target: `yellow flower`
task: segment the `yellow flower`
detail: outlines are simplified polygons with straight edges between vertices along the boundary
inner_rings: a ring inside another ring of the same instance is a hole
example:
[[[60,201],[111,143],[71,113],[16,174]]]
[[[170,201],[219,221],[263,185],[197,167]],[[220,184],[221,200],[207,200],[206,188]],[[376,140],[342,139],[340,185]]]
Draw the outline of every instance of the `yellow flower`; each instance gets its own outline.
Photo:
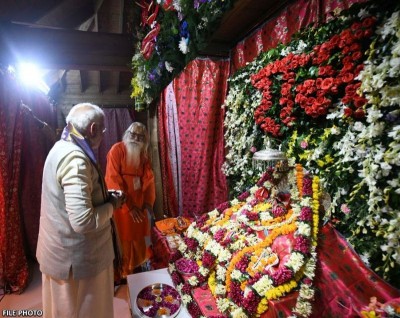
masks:
[[[306,151],[302,154],[299,154],[299,158],[302,160],[307,160],[310,156],[310,151]]]
[[[329,136],[330,134],[331,136],[331,128],[326,128],[325,127],[324,132],[322,136],[322,140],[326,140]]]
[[[215,279],[215,271],[213,271],[210,275],[208,279],[208,285],[211,292],[215,297],[216,280]]]
[[[139,84],[137,78],[133,77],[131,81],[131,84],[133,88],[131,95],[131,98],[134,98],[143,94],[143,89]]]
[[[381,316],[377,316],[375,311],[372,310],[368,312],[368,311],[363,310],[362,312],[361,310],[361,316],[364,318],[377,318]]]
[[[328,154],[324,156],[324,158],[327,164],[333,163],[334,161],[334,159]]]
[[[260,315],[265,312],[268,308],[268,303],[266,299],[264,298],[263,298],[258,305],[257,310],[257,315]]]
[[[325,162],[322,160],[317,160],[317,162],[318,166],[322,168],[323,166],[324,168]]]
[[[272,207],[271,203],[267,203],[263,202],[265,203],[260,203],[255,206],[254,209],[256,211],[265,211],[271,208]]]

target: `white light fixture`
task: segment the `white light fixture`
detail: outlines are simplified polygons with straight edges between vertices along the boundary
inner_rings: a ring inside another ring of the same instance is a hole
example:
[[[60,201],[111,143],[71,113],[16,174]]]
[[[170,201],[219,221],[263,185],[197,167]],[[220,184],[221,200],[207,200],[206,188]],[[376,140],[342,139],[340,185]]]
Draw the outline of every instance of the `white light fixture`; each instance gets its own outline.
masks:
[[[47,93],[51,90],[50,89],[47,84],[43,81],[42,77],[44,72],[40,70],[37,66],[31,63],[21,63],[18,67],[18,76],[21,82],[22,83],[27,86],[36,88],[43,92],[45,94],[49,94]]]

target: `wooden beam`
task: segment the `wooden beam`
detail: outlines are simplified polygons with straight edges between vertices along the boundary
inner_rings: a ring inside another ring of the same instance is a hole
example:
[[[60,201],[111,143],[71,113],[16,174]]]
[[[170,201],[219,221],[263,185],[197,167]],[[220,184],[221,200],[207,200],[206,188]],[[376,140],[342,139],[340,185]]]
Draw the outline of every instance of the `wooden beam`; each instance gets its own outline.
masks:
[[[12,64],[28,60],[37,64],[44,68],[53,69],[99,70],[113,70],[126,71],[130,69],[130,63],[133,55],[132,36],[127,34],[114,34],[108,33],[86,32],[70,30],[43,28],[35,28],[26,26],[7,23],[8,24],[0,24],[0,62]]]

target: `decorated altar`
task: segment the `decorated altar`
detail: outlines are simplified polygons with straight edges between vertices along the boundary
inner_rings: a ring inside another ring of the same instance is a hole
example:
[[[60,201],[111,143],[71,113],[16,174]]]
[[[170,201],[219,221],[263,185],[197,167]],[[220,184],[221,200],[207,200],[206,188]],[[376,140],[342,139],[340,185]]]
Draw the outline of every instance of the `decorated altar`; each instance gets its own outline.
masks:
[[[181,295],[183,301],[192,317],[276,317],[280,316],[317,317],[325,317],[329,316],[346,317],[357,316],[369,302],[371,297],[376,297],[382,303],[400,296],[400,292],[386,283],[363,264],[361,260],[346,241],[329,223],[322,225],[319,216],[322,209],[319,178],[306,173],[299,164],[287,170],[269,168],[256,184],[233,200],[225,203],[199,218],[189,226],[183,237],[183,241],[171,256],[169,271],[174,284]]]

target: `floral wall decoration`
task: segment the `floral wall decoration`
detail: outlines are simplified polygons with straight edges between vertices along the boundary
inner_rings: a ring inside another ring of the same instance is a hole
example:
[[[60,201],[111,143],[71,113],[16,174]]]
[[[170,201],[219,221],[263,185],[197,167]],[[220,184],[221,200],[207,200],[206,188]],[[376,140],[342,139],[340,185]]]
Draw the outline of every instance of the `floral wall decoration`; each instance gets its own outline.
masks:
[[[363,4],[355,4],[326,24],[299,31],[287,45],[281,44],[275,48],[261,54],[253,61],[237,72],[229,81],[230,89],[225,102],[226,112],[225,120],[227,153],[224,171],[234,185],[233,194],[237,194],[261,176],[261,169],[252,165],[252,153],[263,148],[267,138],[282,148],[293,161],[303,164],[310,172],[320,177],[325,191],[331,198],[331,204],[326,213],[326,219],[331,221],[346,237],[360,255],[365,263],[390,283],[400,286],[400,176],[400,4],[373,1]]]
[[[138,45],[137,52],[132,59],[133,78],[131,83],[132,87],[131,97],[135,99],[135,110],[141,110],[159,95],[163,88],[167,86],[175,76],[179,74],[188,63],[198,56],[200,50],[206,46],[209,37],[219,24],[223,14],[232,7],[234,0],[141,0],[137,3],[141,11],[141,21],[138,33]]]

